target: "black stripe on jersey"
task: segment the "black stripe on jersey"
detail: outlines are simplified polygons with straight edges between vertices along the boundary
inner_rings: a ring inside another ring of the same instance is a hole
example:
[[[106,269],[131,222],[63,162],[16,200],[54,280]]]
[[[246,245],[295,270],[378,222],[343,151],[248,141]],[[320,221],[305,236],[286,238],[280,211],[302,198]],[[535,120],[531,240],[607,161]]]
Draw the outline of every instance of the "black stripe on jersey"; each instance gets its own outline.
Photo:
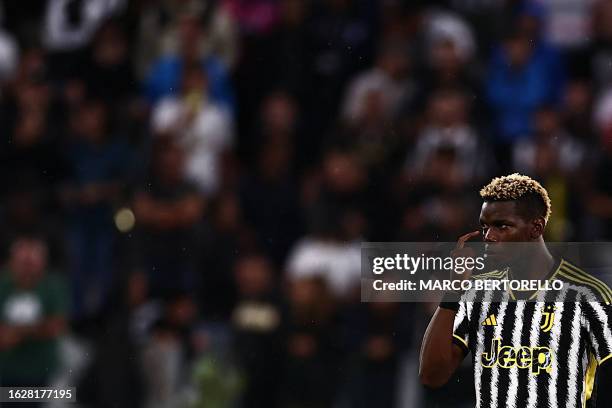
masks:
[[[493,370],[499,370],[496,368],[490,369],[486,369],[481,366],[482,372],[481,379],[480,390],[476,390],[479,395],[481,403],[480,407],[489,407],[492,393],[492,376]],[[483,339],[484,351],[489,351],[493,338],[494,326],[482,326],[477,328],[483,332]],[[499,317],[500,306],[502,305],[498,302],[491,303],[486,313],[486,316],[494,315]],[[475,357],[475,364],[481,365],[481,356],[479,352]],[[497,321],[498,325],[503,323],[501,321]]]
[[[553,350],[558,357],[560,353],[566,354],[570,352],[569,348],[571,343],[572,335],[572,317],[576,308],[579,306],[575,303],[577,300],[577,292],[569,290],[566,295],[564,301],[564,312],[562,318],[559,322],[561,325],[560,331],[561,331],[558,350]],[[559,406],[560,406],[568,400],[569,391],[567,386],[562,386],[568,383],[569,379],[569,374],[570,368],[566,365],[558,364],[557,391],[557,399]]]
[[[530,341],[530,330],[531,326],[526,322],[531,322],[536,311],[536,302],[525,302],[525,308],[523,314],[523,329],[520,338],[520,345],[529,345]],[[521,402],[525,403],[528,399],[529,393],[527,386],[518,386],[518,390],[516,399],[517,403],[517,408],[522,407]],[[517,379],[517,384],[528,384],[529,378],[532,374],[527,370],[518,370]]]
[[[486,295],[482,290],[477,292],[472,292],[473,296],[473,303],[471,309],[471,314],[468,308],[467,317],[469,321],[469,326],[468,331],[469,333],[468,346],[473,356],[473,360],[475,358],[476,348],[477,339],[475,338],[475,334],[479,324],[479,317],[482,311],[484,295]]]
[[[498,391],[498,407],[501,408],[507,406],[503,403],[508,399],[509,386],[510,382],[511,370],[499,370]],[[517,302],[512,302],[508,301],[504,319],[512,319],[513,322],[516,322]],[[514,328],[514,324],[508,326],[504,325],[501,334],[502,340],[503,338],[506,344],[512,344],[512,336]]]

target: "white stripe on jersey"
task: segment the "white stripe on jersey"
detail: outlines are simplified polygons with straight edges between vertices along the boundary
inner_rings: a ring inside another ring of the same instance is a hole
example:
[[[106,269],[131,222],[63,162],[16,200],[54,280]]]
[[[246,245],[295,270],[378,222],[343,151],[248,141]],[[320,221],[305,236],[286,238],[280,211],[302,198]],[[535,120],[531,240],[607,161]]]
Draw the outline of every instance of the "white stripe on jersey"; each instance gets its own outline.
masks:
[[[499,310],[497,313],[496,319],[498,324],[494,328],[494,339],[500,338],[502,333],[504,319],[509,299],[508,293],[506,292],[501,302]],[[497,408],[498,396],[499,391],[498,388],[499,376],[500,374],[498,365],[491,368],[492,372],[491,389],[491,401],[490,408]]]
[[[595,350],[599,350],[599,344],[596,336],[593,336],[592,333],[589,320],[585,319],[584,323],[585,325],[585,330],[589,333],[590,339]],[[571,285],[566,285],[570,288],[573,289],[579,293],[579,294],[583,295],[587,298],[591,299],[593,295],[592,290],[586,290],[582,287],[577,286]]]
[[[598,319],[602,324],[603,333],[606,344],[607,349],[610,350],[612,349],[612,336],[608,322],[608,318],[606,312],[600,304],[596,302],[590,302],[589,306],[594,309]],[[595,355],[598,361],[607,356],[605,355]],[[601,353],[602,348],[597,345],[596,349],[596,353]],[[596,337],[590,330],[591,338],[596,343]]]
[[[515,311],[515,316],[514,325],[512,333],[512,344],[515,345],[521,344],[521,337],[523,329],[523,318],[526,302],[522,301],[518,302]],[[508,408],[516,408],[516,402],[518,390],[518,369],[516,365],[511,368],[510,377],[510,385],[508,390],[507,405]]]
[[[581,320],[579,316],[581,309],[580,304],[582,295],[578,294],[576,303],[574,303],[574,314],[572,318],[571,335],[571,344],[568,350],[569,359],[567,368],[569,373],[568,386],[567,407],[576,407],[577,391],[577,378],[580,367],[579,368],[578,354],[577,352],[579,348],[580,322]]]
[[[484,328],[486,327],[479,324],[488,316],[488,312],[490,308],[493,292],[487,290],[481,304],[481,311],[479,319],[475,324],[478,326],[476,342],[477,346],[474,358],[474,366],[475,374],[474,378],[475,382],[476,398],[476,408],[480,408],[482,396],[481,391],[482,363],[478,360],[484,351]]]
[[[534,312],[530,326],[530,336],[529,343],[530,347],[536,347],[538,346],[540,330],[540,323],[542,316],[542,311],[545,303],[543,301],[544,292],[539,292]],[[538,397],[536,379],[535,375],[529,375],[527,408],[536,408],[538,401]]]
[[[552,350],[558,350],[560,341],[561,333],[562,320],[564,309],[564,300],[567,293],[567,288],[565,284],[564,287],[557,297],[555,304],[554,317],[555,321],[550,332],[551,339],[549,347]],[[559,363],[554,363],[550,374],[548,387],[549,395],[549,406],[554,407],[559,406],[557,400],[559,367]]]
[[[584,352],[582,358],[582,365],[581,363],[583,373],[586,373],[587,367],[589,360],[589,358],[588,353]],[[581,403],[584,408],[586,401],[586,384],[584,381],[582,385],[581,398]]]
[[[465,302],[461,302],[460,305],[459,309],[455,317],[454,322],[453,329],[453,333],[455,333],[460,325],[466,317],[466,306]]]

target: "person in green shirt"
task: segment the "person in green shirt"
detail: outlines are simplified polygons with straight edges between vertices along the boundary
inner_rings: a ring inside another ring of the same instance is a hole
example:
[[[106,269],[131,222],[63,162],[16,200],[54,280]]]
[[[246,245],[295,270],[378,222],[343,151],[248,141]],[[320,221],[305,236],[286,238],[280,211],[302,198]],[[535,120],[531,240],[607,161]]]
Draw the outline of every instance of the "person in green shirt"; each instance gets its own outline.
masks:
[[[47,244],[39,237],[19,237],[12,242],[6,270],[0,272],[0,385],[5,386],[46,386],[59,365],[58,338],[66,331],[67,292],[61,278],[47,272]]]

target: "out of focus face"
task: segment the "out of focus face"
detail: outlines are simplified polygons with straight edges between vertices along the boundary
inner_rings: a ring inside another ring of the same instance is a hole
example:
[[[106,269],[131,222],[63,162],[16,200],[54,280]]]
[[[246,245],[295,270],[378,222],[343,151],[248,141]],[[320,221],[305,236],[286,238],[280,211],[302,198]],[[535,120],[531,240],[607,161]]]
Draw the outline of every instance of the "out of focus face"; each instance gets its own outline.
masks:
[[[268,129],[274,132],[289,132],[294,128],[297,117],[297,108],[293,99],[289,96],[281,93],[277,93],[269,96],[265,101],[262,111],[262,120]]]
[[[327,155],[325,159],[323,167],[326,183],[333,191],[343,193],[348,193],[357,191],[364,186],[365,178],[365,173],[355,157],[348,153],[338,152],[334,152]]]
[[[92,143],[97,143],[102,141],[106,136],[105,130],[106,126],[106,111],[104,105],[98,102],[88,104],[78,111],[79,117],[76,119],[78,123],[78,128],[85,139],[86,140]]]
[[[434,68],[443,71],[454,71],[459,68],[460,68],[463,62],[459,56],[456,45],[451,41],[440,41],[433,45],[430,54],[431,63]]]
[[[465,120],[467,106],[464,99],[459,95],[449,94],[442,96],[437,96],[430,102],[429,113],[432,122],[442,126],[448,127],[463,123]]]
[[[36,284],[43,274],[47,266],[47,249],[44,243],[36,240],[25,239],[16,241],[11,248],[9,262],[9,266],[14,279],[18,286],[23,287],[30,287]]]
[[[526,64],[530,56],[530,44],[526,39],[522,38],[514,38],[506,41],[506,50],[508,58],[510,65],[516,68],[520,68]]]
[[[542,110],[536,114],[535,126],[536,130],[539,134],[545,135],[554,133],[559,127],[559,118],[556,112],[549,110]]]
[[[100,65],[107,66],[113,66],[124,62],[127,55],[127,44],[122,32],[115,26],[106,26],[100,33],[95,40],[94,49],[94,58]]]
[[[592,96],[590,87],[586,82],[576,81],[569,84],[566,89],[565,98],[564,102],[566,107],[566,111],[567,111],[573,114],[578,114],[589,111]]]
[[[272,273],[271,266],[265,257],[254,256],[240,260],[236,268],[236,278],[239,291],[243,296],[253,296],[253,297],[264,294],[270,289],[272,282]]]
[[[409,66],[409,62],[407,56],[403,53],[397,50],[392,50],[385,53],[382,57],[382,65],[390,76],[395,79],[400,79],[404,76],[407,71]]]
[[[41,111],[35,110],[29,110],[22,113],[18,120],[15,130],[14,139],[15,144],[22,146],[30,146],[35,144],[41,140],[44,134],[46,123],[46,118]]]

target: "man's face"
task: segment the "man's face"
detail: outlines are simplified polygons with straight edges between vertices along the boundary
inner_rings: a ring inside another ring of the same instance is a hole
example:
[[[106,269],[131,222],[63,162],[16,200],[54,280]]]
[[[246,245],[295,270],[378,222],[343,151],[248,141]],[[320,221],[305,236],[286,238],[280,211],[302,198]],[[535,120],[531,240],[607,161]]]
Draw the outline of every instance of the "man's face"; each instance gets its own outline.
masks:
[[[480,223],[484,240],[488,243],[505,242],[525,242],[532,241],[531,237],[532,223],[519,214],[516,207],[518,205],[512,201],[501,201],[497,202],[485,202],[482,206],[480,216]]]
[[[45,245],[41,242],[35,240],[23,239],[13,244],[10,255],[9,264],[14,278],[19,287],[28,287],[33,286],[40,278],[43,274],[47,264],[47,250]]]
[[[501,201],[499,202],[485,202],[482,206],[480,216],[480,223],[482,230],[482,235],[485,242],[485,251],[488,257],[501,261],[509,261],[514,258],[520,251],[519,249],[520,245],[502,246],[502,243],[528,242],[533,241],[533,230],[534,226],[532,221],[526,219],[518,213],[516,202],[510,201]]]

